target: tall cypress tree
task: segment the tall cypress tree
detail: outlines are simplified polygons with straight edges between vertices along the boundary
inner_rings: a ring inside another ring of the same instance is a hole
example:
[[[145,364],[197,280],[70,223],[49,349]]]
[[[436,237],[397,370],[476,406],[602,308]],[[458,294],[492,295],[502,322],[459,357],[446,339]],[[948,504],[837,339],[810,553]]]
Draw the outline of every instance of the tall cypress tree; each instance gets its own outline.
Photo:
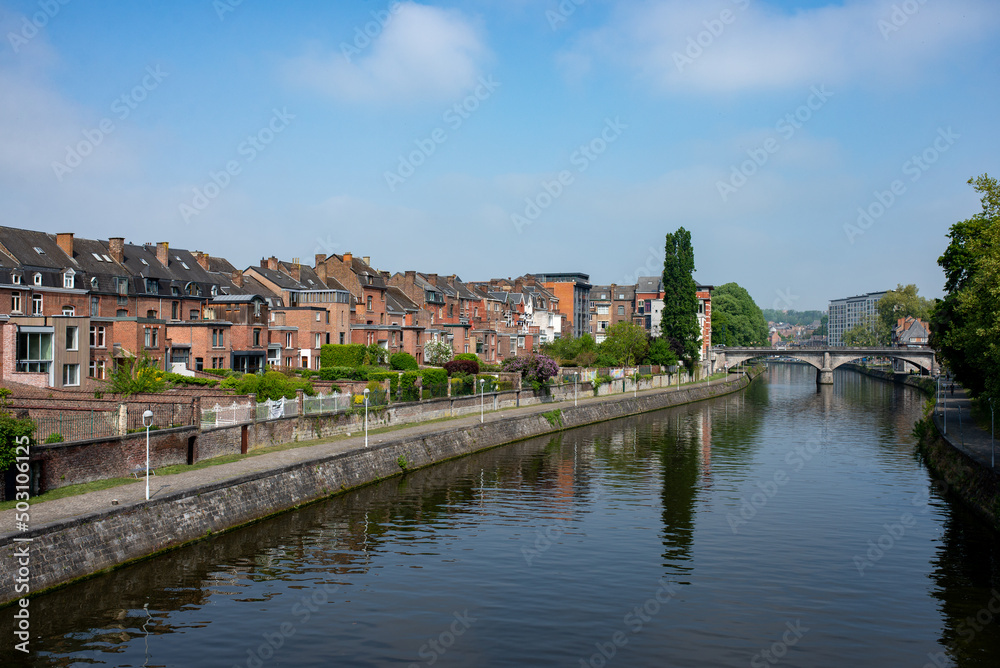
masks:
[[[674,233],[666,235],[665,257],[663,274],[664,302],[661,319],[661,335],[669,341],[672,348],[688,369],[692,369],[699,356],[699,348],[698,301],[693,273],[695,269],[694,256],[690,232],[681,227]]]

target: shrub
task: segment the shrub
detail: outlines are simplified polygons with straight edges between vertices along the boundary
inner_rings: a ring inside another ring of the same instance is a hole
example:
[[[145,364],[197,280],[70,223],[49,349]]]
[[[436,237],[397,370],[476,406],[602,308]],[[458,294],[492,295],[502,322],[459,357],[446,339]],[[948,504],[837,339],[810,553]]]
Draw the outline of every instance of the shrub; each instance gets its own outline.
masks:
[[[8,412],[9,397],[13,394],[9,388],[0,388],[0,471],[5,471],[9,469],[16,463],[16,459],[19,453],[16,449],[20,439],[26,444],[32,441],[35,425],[31,419],[18,419]]]
[[[216,379],[194,377],[190,377],[179,374],[169,372],[164,374],[164,380],[172,385],[201,386],[214,387],[219,385],[220,381]]]
[[[349,380],[367,380],[368,372],[360,367],[345,367],[338,366],[334,367],[322,367],[318,374],[321,380],[336,380],[340,379]]]
[[[408,371],[401,374],[399,382],[400,392],[400,401],[416,401],[420,400],[420,394],[416,385],[416,380],[422,376],[418,371]]]
[[[451,346],[447,343],[442,341],[429,341],[424,346],[424,357],[427,363],[440,366],[452,359],[453,353]]]
[[[446,363],[443,367],[450,377],[456,374],[468,374],[475,375],[479,373],[479,365],[478,360],[462,360],[456,359]]]
[[[231,377],[222,381],[221,386],[234,388],[238,395],[255,394],[258,402],[277,399],[283,397],[290,399],[295,398],[297,390],[302,389],[305,394],[311,396],[316,394],[312,384],[305,380],[292,379],[279,372],[269,371],[260,376],[253,374],[247,374],[241,377]]]
[[[439,368],[434,368],[421,370],[422,385],[429,394],[434,397],[441,397],[446,396],[447,392],[448,374],[446,370]]]
[[[540,353],[532,353],[528,355],[505,359],[502,366],[505,371],[521,373],[522,378],[534,385],[543,383],[558,373],[559,366],[552,358]]]
[[[320,355],[321,363],[321,369],[325,369],[329,367],[359,367],[363,365],[369,347],[359,344],[326,344],[321,346],[321,351]]]
[[[367,377],[369,381],[381,381],[387,379],[390,381],[390,396],[395,396],[399,385],[399,380],[400,374],[397,372],[390,372],[381,371],[377,372],[368,372]]]
[[[233,374],[233,371],[229,369],[203,369],[202,371],[209,374],[218,376],[227,377]]]
[[[52,433],[43,441],[47,444],[56,443],[60,443],[64,442],[64,438],[61,434],[57,433]]]
[[[390,368],[394,370],[403,370],[401,371],[416,370],[419,368],[416,359],[408,353],[404,352],[399,352],[390,356],[389,360]]]
[[[459,353],[454,356],[454,360],[459,360],[472,361],[479,362],[479,358],[476,354],[470,353]]]
[[[165,387],[164,372],[157,367],[156,363],[148,353],[143,353],[142,357],[124,357],[117,361],[111,375],[111,388],[113,392],[127,397],[133,394],[162,392]]]

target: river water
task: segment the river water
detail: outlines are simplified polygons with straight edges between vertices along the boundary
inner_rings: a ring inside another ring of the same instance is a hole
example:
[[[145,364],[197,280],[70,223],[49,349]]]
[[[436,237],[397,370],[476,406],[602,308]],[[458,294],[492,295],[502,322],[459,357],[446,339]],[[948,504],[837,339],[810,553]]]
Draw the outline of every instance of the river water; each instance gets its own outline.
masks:
[[[839,370],[833,386],[817,388],[811,366],[775,364],[745,392],[716,400],[582,428],[493,450],[374,485],[39,597],[32,602],[32,664],[68,666],[479,666],[502,665],[625,666],[1000,666],[1000,542],[996,533],[952,499],[915,455],[911,430],[925,399],[915,391]],[[10,607],[0,613],[7,629],[12,623]]]

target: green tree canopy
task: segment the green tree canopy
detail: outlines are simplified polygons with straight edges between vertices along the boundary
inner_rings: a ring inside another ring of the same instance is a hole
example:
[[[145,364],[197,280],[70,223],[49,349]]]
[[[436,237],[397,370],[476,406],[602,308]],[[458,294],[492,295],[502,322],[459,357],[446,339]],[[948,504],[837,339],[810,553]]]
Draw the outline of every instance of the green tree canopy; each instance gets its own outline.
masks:
[[[617,365],[629,367],[634,365],[644,358],[649,345],[647,333],[643,327],[627,321],[621,321],[610,326],[607,330],[606,338],[599,346],[600,352],[617,361]]]
[[[898,319],[910,316],[921,319],[926,321],[930,315],[933,305],[931,301],[919,296],[917,287],[912,284],[904,286],[899,284],[896,289],[888,292],[879,301],[876,306],[877,311],[882,322],[882,327],[891,333],[897,323]]]
[[[645,361],[650,364],[664,366],[671,366],[677,364],[678,358],[676,354],[672,349],[668,341],[662,337],[657,337],[650,340],[649,348],[648,348]]]
[[[748,346],[765,345],[768,338],[768,326],[763,314],[747,291],[734,281],[715,288],[712,294],[712,343],[730,346]]]
[[[967,220],[954,223],[948,235],[950,243],[938,261],[946,276],[946,296],[935,308],[931,317],[931,344],[961,383],[975,395],[1000,400],[1000,182],[984,174],[968,181],[981,196],[982,210]]]
[[[885,346],[890,343],[890,331],[880,317],[868,315],[851,328],[843,332],[842,339],[844,345],[858,347],[870,347]]]
[[[590,334],[586,333],[579,337],[565,336],[543,344],[541,348],[544,353],[554,358],[562,365],[571,365],[588,366],[593,363],[597,356],[597,345]]]
[[[692,368],[699,355],[699,336],[697,287],[692,275],[695,269],[694,255],[690,232],[681,227],[674,233],[666,235],[664,267],[662,278],[664,294],[664,302],[661,319],[661,335],[670,342],[671,346],[688,367]]]

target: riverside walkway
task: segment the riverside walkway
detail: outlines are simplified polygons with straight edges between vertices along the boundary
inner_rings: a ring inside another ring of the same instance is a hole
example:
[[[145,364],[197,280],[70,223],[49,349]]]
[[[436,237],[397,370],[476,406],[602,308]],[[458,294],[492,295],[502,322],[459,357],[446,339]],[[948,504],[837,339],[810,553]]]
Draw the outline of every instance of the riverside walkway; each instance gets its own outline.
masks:
[[[944,390],[938,399],[933,415],[934,422],[943,438],[949,442],[954,448],[962,452],[986,468],[996,470],[996,446],[1000,445],[995,442],[990,430],[981,429],[974,421],[971,411],[971,401],[965,389],[957,384],[954,385],[954,393],[950,391],[951,383],[942,383]]]
[[[355,450],[363,450],[365,446],[364,430],[348,436],[339,436],[283,450],[248,456],[234,462],[214,465],[170,475],[150,475],[150,499],[197,490],[254,474],[261,474]],[[30,527],[37,530],[46,526],[80,518],[95,517],[110,511],[121,511],[145,502],[145,480],[141,478],[134,482],[111,488],[31,504],[30,510]],[[405,441],[445,429],[459,430],[472,428],[480,424],[480,415],[473,415],[395,427],[391,426],[368,432],[369,447],[392,441]],[[486,423],[548,412],[574,404],[573,399],[485,413],[484,419]],[[0,542],[19,535],[15,523],[15,510],[0,513]],[[629,392],[596,397],[580,395],[578,401],[581,406],[604,402],[619,401],[633,394]],[[640,390],[638,396],[660,393],[671,393],[709,384],[703,381],[677,387]],[[742,376],[732,374],[725,379],[711,381],[711,386],[738,382]]]

